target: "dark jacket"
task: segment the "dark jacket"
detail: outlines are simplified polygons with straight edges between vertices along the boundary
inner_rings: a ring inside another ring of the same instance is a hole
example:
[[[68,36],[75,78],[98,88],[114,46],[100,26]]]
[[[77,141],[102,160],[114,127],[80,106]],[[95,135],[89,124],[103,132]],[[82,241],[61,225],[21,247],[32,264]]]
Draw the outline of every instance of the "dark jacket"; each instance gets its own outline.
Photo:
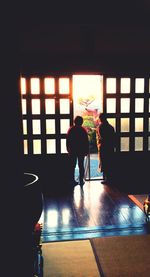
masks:
[[[87,132],[84,127],[75,125],[70,127],[67,133],[66,141],[66,145],[68,153],[79,155],[87,155],[89,151],[89,145],[88,136]]]
[[[99,139],[100,149],[103,150],[101,149],[108,151],[108,152],[110,151],[114,151],[114,149],[116,142],[115,133],[114,129],[108,122],[108,121],[105,122],[100,124],[99,129]]]

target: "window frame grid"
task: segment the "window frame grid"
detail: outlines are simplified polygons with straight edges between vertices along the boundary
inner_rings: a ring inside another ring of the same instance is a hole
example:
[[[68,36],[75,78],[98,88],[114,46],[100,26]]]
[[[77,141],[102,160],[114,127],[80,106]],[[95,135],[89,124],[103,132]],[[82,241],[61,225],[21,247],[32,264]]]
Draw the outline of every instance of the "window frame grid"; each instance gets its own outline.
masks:
[[[43,155],[53,155],[55,154],[50,154],[46,153],[46,139],[55,139],[56,143],[56,151],[55,155],[59,155],[61,150],[61,139],[67,138],[65,134],[60,134],[60,119],[70,119],[70,126],[73,122],[73,117],[72,119],[73,112],[72,89],[72,76],[68,74],[64,76],[63,74],[55,76],[38,76],[34,75],[34,78],[39,78],[40,82],[40,94],[31,94],[31,81],[30,81],[33,76],[22,76],[26,81],[26,93],[21,95],[21,100],[26,98],[26,105],[27,113],[24,115],[22,115],[22,121],[23,119],[27,120],[27,134],[23,134],[23,140],[27,140],[28,150],[28,154],[23,155],[34,156],[33,151],[33,139],[41,139],[41,152],[40,156]],[[44,87],[44,79],[47,77],[54,78],[55,82],[55,90],[54,94],[45,94]],[[59,78],[69,78],[69,94],[59,94]],[[69,104],[70,114],[60,114],[59,109],[59,99],[69,99]],[[45,99],[55,99],[55,114],[45,114]],[[55,119],[55,134],[46,134],[46,119]],[[41,129],[41,134],[34,134],[33,136],[32,129],[32,119],[40,119]],[[40,99],[40,114],[32,114],[32,99]],[[21,88],[20,91],[21,94]]]
[[[103,109],[105,113],[107,111],[106,107],[107,99],[111,98],[115,98],[116,100],[116,114],[112,113],[107,113],[107,117],[110,118],[116,118],[116,125],[117,141],[117,145],[116,152],[122,152],[120,148],[122,146],[120,145],[121,137],[129,137],[129,151],[127,152],[138,152],[136,151],[135,150],[135,137],[142,137],[143,139],[143,152],[148,152],[148,137],[150,136],[150,132],[148,129],[148,118],[150,117],[150,113],[148,112],[149,108],[149,101],[150,97],[149,88],[149,77],[144,77],[122,76],[107,75],[103,76],[104,83],[103,84],[104,91],[103,98]],[[106,84],[107,78],[116,78],[116,94],[112,93],[107,94],[106,91]],[[130,78],[130,93],[121,93],[121,78]],[[121,105],[121,99],[124,98],[129,98],[130,100],[130,109],[129,113],[121,113],[120,109]],[[144,92],[138,93],[135,92],[135,82],[136,78],[144,78]],[[126,118],[126,117],[130,119],[129,126],[129,132],[121,132],[121,118]],[[138,98],[142,98],[144,103],[143,112],[135,112],[135,100]],[[135,132],[135,118],[139,118],[143,118],[143,132]]]

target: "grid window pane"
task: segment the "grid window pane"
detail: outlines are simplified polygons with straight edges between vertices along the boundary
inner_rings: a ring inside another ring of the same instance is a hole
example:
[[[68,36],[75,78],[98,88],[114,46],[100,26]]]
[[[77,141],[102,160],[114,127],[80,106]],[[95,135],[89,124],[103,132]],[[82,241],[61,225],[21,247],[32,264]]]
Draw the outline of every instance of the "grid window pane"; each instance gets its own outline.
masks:
[[[33,154],[41,154],[41,140],[39,139],[35,139],[37,140],[33,140]]]
[[[130,99],[128,98],[122,98],[121,100],[121,104],[120,109],[121,113],[129,113],[130,111]]]
[[[129,151],[129,137],[121,137],[121,149],[119,149],[123,152],[124,151]]]
[[[143,132],[143,118],[135,118],[135,132]]]
[[[27,120],[23,119],[23,135],[27,135]]]
[[[144,78],[136,78],[135,81],[135,92],[138,93],[144,93]]]
[[[33,120],[32,121],[32,130],[33,134],[41,134],[41,121],[39,119],[35,119]]]
[[[55,128],[55,119],[46,119],[46,134],[55,134],[56,133]]]
[[[121,93],[130,93],[130,78],[121,78]]]
[[[40,92],[40,82],[39,78],[31,78],[31,94],[39,94]]]
[[[143,113],[144,111],[144,99],[142,98],[136,98],[135,101],[135,112],[138,113]]]
[[[23,115],[27,114],[27,108],[26,99],[22,99],[21,104],[22,102],[22,113]]]
[[[49,154],[56,154],[56,140],[54,139],[47,139],[46,142],[46,153]]]
[[[61,139],[61,153],[67,153],[66,144],[66,139]]]
[[[122,133],[123,132],[129,132],[129,121],[130,123],[129,118],[121,118],[121,129],[120,127]]]
[[[107,118],[107,120],[114,128],[116,131],[116,119],[114,118]]]
[[[70,112],[70,104],[69,99],[60,99],[60,114],[69,114]]]
[[[38,99],[32,99],[32,104],[31,102],[32,106],[32,114],[40,114],[40,100]]]
[[[149,100],[149,114],[150,112],[150,98]]]
[[[107,78],[106,83],[106,93],[116,93],[116,78]]]
[[[69,94],[69,78],[59,78],[59,93],[62,94]]]
[[[24,145],[24,154],[27,155],[28,153],[28,141],[26,140],[23,141]]]
[[[110,98],[106,100],[106,109],[107,113],[116,113],[116,99]]]
[[[149,94],[150,92],[150,78],[149,80]]]
[[[26,94],[26,79],[25,78],[21,78],[20,81],[21,94],[24,95],[22,94]]]
[[[135,137],[135,151],[143,151],[143,137]]]
[[[45,94],[54,94],[55,90],[55,79],[53,78],[45,78],[44,81],[44,90]]]
[[[148,120],[148,130],[150,133],[150,117]]]
[[[55,114],[55,100],[53,99],[45,99],[45,113],[48,114]]]
[[[60,133],[62,134],[66,134],[70,126],[70,120],[68,119],[61,119],[60,122]]]

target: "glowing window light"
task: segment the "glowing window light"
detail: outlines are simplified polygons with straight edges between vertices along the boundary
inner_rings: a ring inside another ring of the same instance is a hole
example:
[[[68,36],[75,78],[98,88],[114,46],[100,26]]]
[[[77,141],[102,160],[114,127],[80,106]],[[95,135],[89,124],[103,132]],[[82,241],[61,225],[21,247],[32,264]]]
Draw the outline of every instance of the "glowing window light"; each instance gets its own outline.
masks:
[[[121,106],[120,107],[121,113],[129,113],[130,111],[130,99],[128,98],[122,98],[121,101]]]
[[[67,153],[66,144],[66,139],[61,139],[61,153]]]
[[[48,210],[47,213],[47,226],[50,227],[57,227],[58,225],[58,211],[56,210]]]
[[[138,93],[144,93],[144,78],[136,78],[135,81],[135,92]]]
[[[150,133],[150,117],[148,120],[148,130]]]
[[[135,151],[143,151],[143,137],[135,137]]]
[[[107,120],[114,128],[116,131],[116,119],[114,118],[107,118]]]
[[[142,98],[136,98],[135,101],[135,112],[138,113],[143,113],[144,111],[144,99]]]
[[[106,99],[106,107],[107,113],[116,113],[116,99],[110,98],[112,99]]]
[[[33,154],[41,154],[41,140],[40,139],[37,139],[33,140]]]
[[[70,120],[68,119],[61,119],[60,122],[60,133],[62,134],[66,134],[68,130],[68,129],[70,126]]]
[[[46,153],[49,154],[56,154],[56,140],[54,139],[47,139],[46,142]]]
[[[38,99],[32,99],[31,106],[32,104],[32,114],[40,114],[40,100]]]
[[[143,118],[135,118],[135,132],[143,132]]]
[[[62,210],[62,222],[65,226],[66,225],[69,223],[70,217],[70,210],[66,208]]]
[[[23,119],[23,134],[26,135],[27,135],[27,120]]]
[[[39,94],[40,92],[40,82],[39,78],[31,78],[30,82],[31,80],[31,94]]]
[[[28,141],[26,140],[23,141],[24,145],[24,154],[27,155],[28,153]]]
[[[32,121],[32,128],[33,134],[41,134],[41,121],[39,119],[35,119],[33,120]]]
[[[56,130],[55,132],[55,119],[46,119],[46,134],[55,134]]]
[[[149,94],[150,92],[150,78],[149,80]]]
[[[121,93],[130,93],[130,78],[121,78]]]
[[[22,113],[23,115],[27,114],[27,108],[26,99],[22,99],[21,101],[22,105]]]
[[[69,94],[69,78],[59,78],[59,93],[62,94]]]
[[[48,114],[55,114],[55,100],[53,99],[45,99],[45,113]]]
[[[111,93],[115,94],[116,92],[116,78],[107,78],[106,81],[106,93],[109,93],[107,94]]]
[[[26,79],[21,77],[20,80],[21,94],[23,94],[21,95],[26,94]]]
[[[44,88],[45,94],[54,94],[55,90],[55,79],[53,78],[45,78],[44,81]]]
[[[129,151],[129,137],[121,137],[121,149],[119,150],[124,151]]]
[[[70,102],[69,104],[69,99],[60,99],[60,114],[69,114],[70,112],[70,104],[69,106]]]
[[[121,118],[121,132],[129,132],[129,121],[130,123],[129,119],[130,118]]]

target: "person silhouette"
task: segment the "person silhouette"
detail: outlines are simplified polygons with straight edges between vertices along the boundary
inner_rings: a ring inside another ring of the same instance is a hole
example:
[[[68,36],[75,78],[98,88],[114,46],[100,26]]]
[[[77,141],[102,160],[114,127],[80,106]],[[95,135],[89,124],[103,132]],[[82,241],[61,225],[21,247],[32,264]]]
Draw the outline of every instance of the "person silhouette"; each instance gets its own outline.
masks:
[[[99,167],[101,172],[103,172],[103,177],[104,181],[101,183],[105,183],[108,181],[112,181],[113,167],[114,156],[115,142],[116,138],[115,137],[115,131],[113,126],[107,121],[107,117],[105,113],[101,113],[99,116],[100,122],[100,124],[97,130],[97,144],[99,160]]]
[[[66,146],[68,153],[69,159],[70,173],[69,175],[71,183],[74,185],[78,184],[78,183],[75,179],[75,169],[77,161],[78,161],[79,173],[79,183],[82,187],[84,183],[84,171],[85,173],[84,162],[85,157],[89,152],[89,144],[88,135],[86,129],[82,126],[83,122],[83,117],[79,116],[76,116],[74,120],[74,124],[69,128],[66,137]]]

